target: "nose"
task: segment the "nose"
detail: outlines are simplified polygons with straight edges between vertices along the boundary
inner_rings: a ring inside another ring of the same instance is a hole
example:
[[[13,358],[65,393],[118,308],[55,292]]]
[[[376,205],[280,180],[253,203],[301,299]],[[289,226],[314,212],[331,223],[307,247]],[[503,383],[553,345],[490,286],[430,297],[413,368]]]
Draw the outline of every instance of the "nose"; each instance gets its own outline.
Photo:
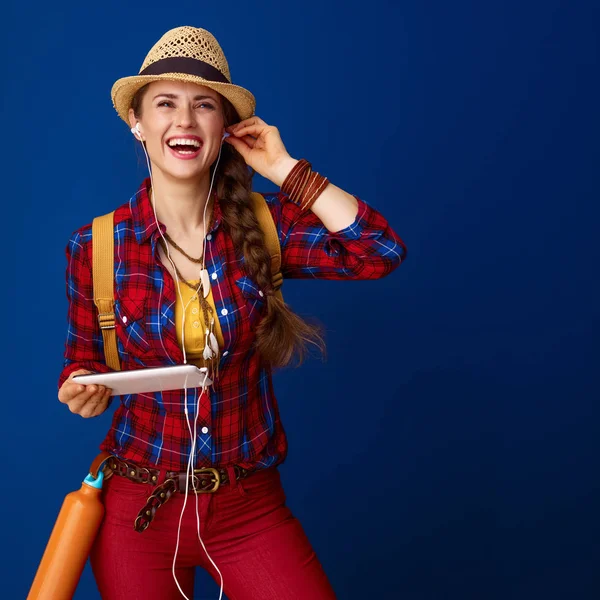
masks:
[[[180,108],[177,116],[178,126],[184,128],[194,127],[196,123],[193,108],[184,104]]]

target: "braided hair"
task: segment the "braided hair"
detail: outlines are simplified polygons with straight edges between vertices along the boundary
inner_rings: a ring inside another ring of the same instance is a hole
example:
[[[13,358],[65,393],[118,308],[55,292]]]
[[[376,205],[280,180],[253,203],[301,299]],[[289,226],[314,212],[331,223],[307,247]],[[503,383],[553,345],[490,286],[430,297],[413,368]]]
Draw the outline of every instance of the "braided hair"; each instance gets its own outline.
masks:
[[[251,198],[253,170],[249,168],[240,154],[230,144],[223,144],[218,170],[215,180],[216,192],[219,200],[225,230],[231,236],[237,256],[244,257],[244,265],[249,277],[258,284],[259,289],[264,290],[266,301],[266,311],[256,329],[255,346],[263,361],[273,367],[283,367],[292,364],[299,366],[306,357],[309,347],[314,346],[325,356],[325,345],[320,327],[308,323],[292,311],[284,301],[274,294],[271,269],[271,257],[266,245],[263,232],[255,215]],[[221,96],[225,128],[240,121],[239,115],[229,100]],[[133,97],[131,106],[137,119],[142,115],[142,100],[150,84],[145,84]]]

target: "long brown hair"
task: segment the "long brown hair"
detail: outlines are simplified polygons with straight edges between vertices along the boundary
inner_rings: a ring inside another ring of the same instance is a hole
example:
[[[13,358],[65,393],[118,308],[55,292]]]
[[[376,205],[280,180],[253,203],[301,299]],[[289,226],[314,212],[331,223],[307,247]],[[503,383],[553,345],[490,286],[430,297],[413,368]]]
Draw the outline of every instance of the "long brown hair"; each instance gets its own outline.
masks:
[[[308,323],[291,311],[288,305],[274,294],[272,283],[271,258],[265,244],[264,235],[255,215],[250,197],[254,172],[245,162],[243,158],[230,144],[223,143],[218,171],[215,178],[215,183],[225,228],[231,237],[237,254],[244,257],[244,265],[249,275],[265,293],[266,303],[266,312],[256,328],[256,348],[265,362],[274,367],[283,367],[292,364],[299,366],[305,359],[310,345],[314,346],[325,357],[325,346],[321,327]],[[240,121],[238,113],[230,101],[221,95],[225,128]],[[137,119],[142,117],[142,101],[149,83],[138,90],[132,100],[131,106]],[[214,165],[210,169],[211,178]]]

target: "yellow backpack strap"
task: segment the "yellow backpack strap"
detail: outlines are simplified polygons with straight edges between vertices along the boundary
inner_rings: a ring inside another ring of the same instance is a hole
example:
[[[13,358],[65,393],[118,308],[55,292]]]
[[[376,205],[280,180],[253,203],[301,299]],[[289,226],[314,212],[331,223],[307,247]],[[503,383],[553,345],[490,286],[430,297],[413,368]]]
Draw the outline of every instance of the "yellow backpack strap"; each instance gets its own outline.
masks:
[[[120,371],[120,365],[118,353],[115,327],[114,290],[114,211],[105,215],[93,219],[92,227],[93,288],[94,302],[98,311],[98,319],[104,342],[104,351],[106,364],[115,371]]]
[[[255,192],[251,192],[251,198],[253,202],[255,215],[264,234],[267,248],[271,256],[272,283],[276,294],[283,300],[281,289],[283,282],[283,277],[281,271],[281,251],[277,229],[266,201],[264,197],[259,193]]]

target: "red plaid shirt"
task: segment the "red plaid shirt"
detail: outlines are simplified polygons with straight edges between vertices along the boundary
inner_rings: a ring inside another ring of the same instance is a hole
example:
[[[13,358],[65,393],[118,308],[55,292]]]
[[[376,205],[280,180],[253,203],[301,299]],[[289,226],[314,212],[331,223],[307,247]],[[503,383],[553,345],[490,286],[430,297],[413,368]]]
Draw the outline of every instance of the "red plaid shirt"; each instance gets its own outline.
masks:
[[[255,328],[266,306],[256,283],[245,272],[243,258],[236,256],[231,238],[224,230],[218,199],[214,204],[213,227],[207,234],[206,266],[211,277],[212,291],[224,340],[217,381],[202,398],[197,416],[198,389],[175,391],[120,396],[110,429],[100,447],[124,459],[144,465],[182,471],[186,470],[191,442],[184,409],[187,401],[190,423],[197,417],[197,467],[237,465],[247,468],[266,468],[283,462],[287,453],[287,440],[279,415],[270,369],[262,364],[259,356],[252,348]],[[174,317],[176,293],[173,279],[157,257],[158,232],[148,194],[151,181],[147,177],[131,200],[117,209],[115,215],[115,305],[117,345],[123,370],[183,363],[183,353],[177,339]],[[264,194],[278,230],[282,254],[283,278],[374,279],[388,275],[406,256],[406,247],[380,214],[358,198],[359,208],[355,221],[343,230],[331,234],[312,211],[304,213],[281,192]],[[93,300],[91,224],[74,231],[66,248],[67,268],[68,325],[64,366],[59,378],[59,387],[72,371],[83,368],[96,372],[110,371],[105,363],[102,337]]]

